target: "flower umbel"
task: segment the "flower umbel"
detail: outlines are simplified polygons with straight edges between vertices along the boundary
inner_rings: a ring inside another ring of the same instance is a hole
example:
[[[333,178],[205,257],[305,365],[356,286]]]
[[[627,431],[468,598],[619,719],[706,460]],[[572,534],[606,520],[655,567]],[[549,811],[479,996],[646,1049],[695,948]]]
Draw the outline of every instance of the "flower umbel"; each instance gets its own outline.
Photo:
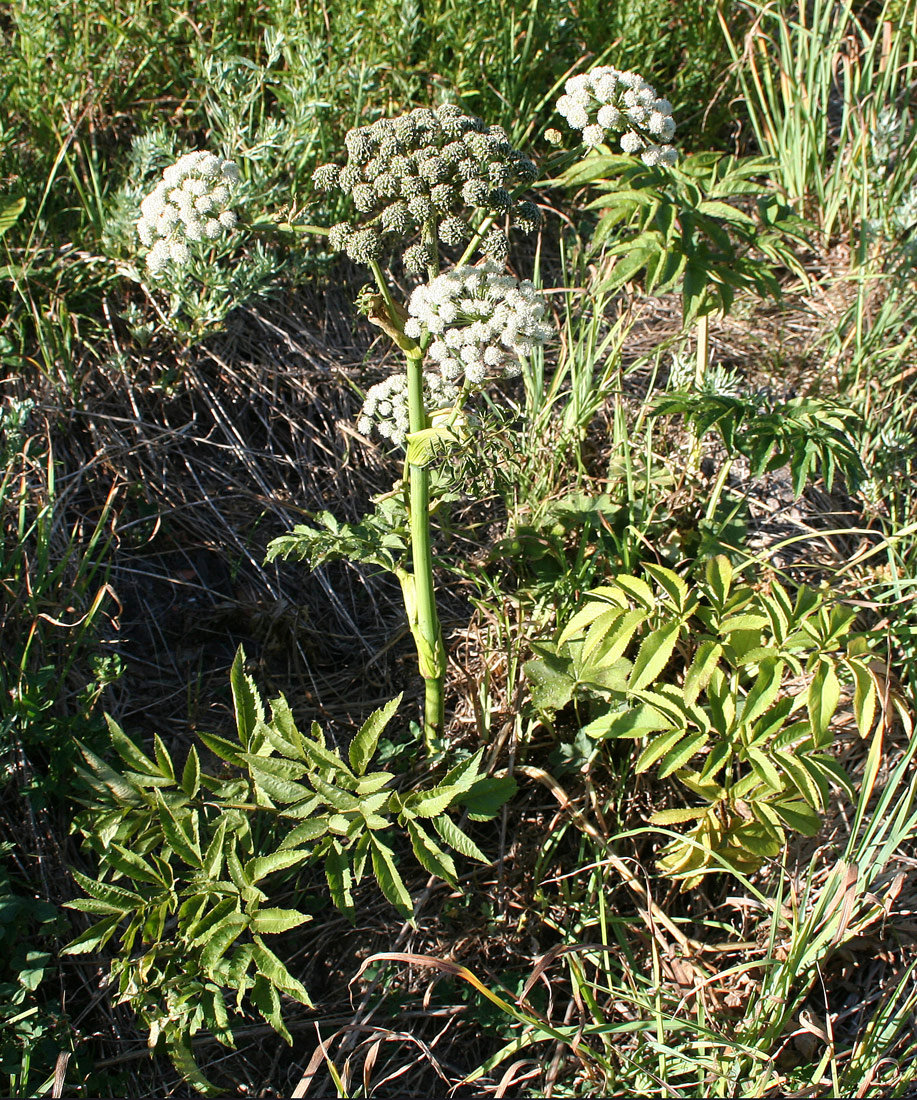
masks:
[[[393,375],[371,387],[367,392],[357,426],[362,435],[369,436],[374,428],[381,437],[399,446],[404,444],[409,431],[408,379],[406,372]],[[435,371],[424,371],[424,408],[429,412],[454,406],[459,397],[458,388]]]
[[[610,133],[620,134],[620,148],[627,154],[640,154],[646,165],[675,164],[678,153],[670,143],[676,128],[670,101],[657,97],[655,89],[637,74],[601,65],[585,74],[578,75],[567,80],[564,95],[558,100],[556,108],[572,128],[581,131],[583,143],[591,146],[600,145]]]
[[[179,264],[187,263],[190,258],[189,241],[214,240],[235,227],[238,218],[231,208],[233,186],[240,177],[235,163],[205,151],[196,151],[185,155],[164,170],[162,179],[141,204],[141,216],[137,223],[137,231],[142,244],[149,248],[146,260],[147,269],[153,277],[161,276],[170,263]]]
[[[426,333],[433,337],[428,350],[429,358],[438,363],[444,378],[453,383],[464,377],[467,384],[478,387],[488,378],[516,375],[520,372],[519,357],[528,355],[548,338],[552,329],[543,321],[546,311],[545,301],[530,281],[521,281],[502,273],[495,263],[489,262],[479,267],[467,266],[458,267],[415,289],[408,304],[409,319],[405,325],[405,334],[418,340]]]
[[[348,132],[345,139],[348,152],[347,165],[324,164],[313,173],[313,182],[323,191],[338,187],[349,195],[361,217],[358,224],[341,223],[329,241],[333,248],[345,250],[357,263],[376,260],[384,242],[405,242],[420,231],[424,236],[421,245],[413,244],[403,253],[406,270],[415,272],[430,264],[437,241],[454,247],[473,236],[467,208],[476,206],[492,216],[508,216],[528,232],[540,223],[540,212],[530,204],[515,203],[510,190],[535,180],[536,170],[532,161],[511,145],[502,127],[485,125],[480,119],[465,114],[454,104],[444,104],[435,109],[420,108],[395,119],[385,118]],[[497,258],[506,252],[506,236],[497,229],[481,244],[484,252]]]

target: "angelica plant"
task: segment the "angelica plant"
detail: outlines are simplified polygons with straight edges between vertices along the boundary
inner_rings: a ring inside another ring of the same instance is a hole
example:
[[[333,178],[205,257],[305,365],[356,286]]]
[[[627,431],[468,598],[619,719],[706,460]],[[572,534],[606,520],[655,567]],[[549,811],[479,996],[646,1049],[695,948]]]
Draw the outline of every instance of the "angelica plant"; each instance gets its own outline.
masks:
[[[435,603],[431,534],[431,461],[439,448],[468,437],[467,401],[488,383],[520,372],[520,361],[549,336],[545,305],[532,283],[500,273],[508,253],[507,224],[530,233],[541,224],[539,207],[518,194],[538,174],[533,161],[511,145],[505,132],[446,104],[351,130],[346,136],[347,163],[321,165],[312,176],[318,189],[343,191],[351,200],[354,216],[329,228],[328,245],[370,268],[378,293],[364,297],[367,312],[404,353],[405,369],[369,389],[357,424],[361,432],[406,448],[404,483],[412,569],[385,555],[373,559],[391,568],[399,580],[425,686],[423,733],[431,752],[443,736],[445,651]],[[300,525],[289,538],[274,541],[268,554],[327,560],[325,533]],[[382,264],[387,253],[398,250],[405,272],[428,277],[411,295],[406,307],[395,301]],[[442,249],[466,246],[454,270],[443,273]],[[466,263],[477,251],[484,259],[476,266]]]
[[[345,135],[345,162],[320,165],[312,176],[317,191],[335,193],[352,207],[352,215],[322,231],[313,226],[283,225],[288,230],[325,232],[328,246],[369,267],[375,285],[359,297],[362,311],[391,338],[404,356],[404,368],[368,389],[358,422],[360,432],[406,451],[400,509],[391,498],[361,525],[342,525],[326,514],[318,526],[301,525],[269,546],[268,557],[299,557],[314,566],[339,557],[382,565],[399,579],[425,689],[422,733],[431,752],[443,738],[445,653],[434,593],[431,525],[433,461],[446,449],[473,447],[481,425],[473,412],[473,398],[485,387],[519,373],[525,360],[551,336],[545,301],[531,282],[505,274],[511,229],[531,233],[541,226],[541,211],[523,192],[538,176],[534,161],[512,145],[505,131],[447,104],[354,128]],[[231,186],[238,174],[233,163],[200,151],[186,156],[166,170],[156,190],[144,202],[138,230],[152,277],[188,261],[192,242],[214,238],[237,227]],[[675,162],[673,109],[641,77],[605,66],[569,80],[558,108],[588,148],[617,133],[625,153],[639,153],[644,165],[665,167]],[[422,279],[404,305],[397,300],[386,270],[394,254],[408,276]],[[253,231],[271,224],[257,220],[246,224]]]

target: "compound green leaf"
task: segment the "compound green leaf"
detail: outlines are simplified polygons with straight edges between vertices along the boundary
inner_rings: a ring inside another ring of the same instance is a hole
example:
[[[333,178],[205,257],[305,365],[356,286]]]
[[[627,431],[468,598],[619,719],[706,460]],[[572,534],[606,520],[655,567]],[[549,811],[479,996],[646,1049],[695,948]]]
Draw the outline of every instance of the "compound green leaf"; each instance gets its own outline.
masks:
[[[582,732],[595,739],[638,738],[662,730],[672,728],[673,722],[648,703],[641,703],[636,706],[632,706],[622,711],[608,711],[583,727]]]
[[[663,826],[683,823],[693,820],[698,820],[706,816],[709,811],[707,807],[697,807],[693,808],[673,808],[655,812],[649,818],[650,823]]]
[[[374,873],[379,886],[385,896],[405,918],[410,918],[413,908],[411,898],[397,869],[391,849],[379,840],[375,834],[371,834],[371,850]]]
[[[676,619],[666,624],[649,634],[640,645],[628,683],[628,690],[632,692],[640,691],[654,683],[667,665],[676,645],[682,625],[681,619]]]
[[[357,776],[363,776],[376,750],[380,736],[393,716],[403,697],[402,693],[367,718],[354,738],[349,749],[349,758],[352,770]]]
[[[420,863],[427,872],[455,886],[456,882],[456,870],[454,862],[450,856],[440,848],[427,832],[420,827],[416,821],[407,821],[407,829],[415,855]]]
[[[615,664],[623,655],[637,630],[647,618],[648,612],[639,608],[626,612],[606,636],[593,662],[594,668],[604,668]]]
[[[490,820],[498,813],[505,803],[511,799],[518,789],[515,779],[510,776],[481,776],[461,799],[471,819],[478,821]]]
[[[300,849],[285,849],[262,856],[255,857],[247,861],[244,866],[245,875],[252,884],[258,883],[271,874],[306,862],[310,855],[308,851]]]
[[[834,667],[827,659],[820,660],[809,686],[807,698],[807,708],[816,745],[824,745],[828,738],[831,720],[836,710],[840,697],[840,685]]]
[[[189,751],[183,770],[181,783],[182,789],[188,798],[194,798],[197,794],[200,787],[200,778],[201,774],[200,763],[196,748],[192,745]]]
[[[284,993],[308,1007],[312,1007],[312,1003],[307,991],[301,982],[293,976],[283,963],[263,942],[260,937],[255,935],[252,958],[259,972]]]
[[[211,972],[229,948],[249,924],[249,919],[241,913],[235,912],[229,914],[210,930],[207,940],[200,957],[201,968],[207,973]]]
[[[653,738],[642,751],[635,765],[635,771],[639,774],[644,772],[676,746],[689,732],[684,728],[676,728]]]
[[[122,919],[121,913],[108,916],[94,924],[79,935],[62,949],[61,954],[80,954],[98,951],[102,949],[117,929]]]
[[[641,579],[627,574],[622,574],[615,577],[615,584],[624,590],[642,607],[649,613],[655,608],[656,602],[651,586]]]
[[[277,908],[261,908],[251,915],[251,927],[253,932],[260,934],[279,934],[290,930],[312,920],[311,916],[293,909]]]
[[[191,946],[196,946],[208,938],[216,927],[234,913],[239,912],[239,897],[227,897],[219,900],[208,912],[204,913],[185,930],[184,937]]]
[[[760,670],[755,682],[745,699],[741,715],[742,724],[746,727],[751,727],[755,721],[763,715],[775,700],[780,690],[785,665],[780,659],[771,658],[760,662]]]
[[[432,824],[444,842],[456,851],[465,856],[485,864],[490,863],[482,851],[446,814],[432,820]]]
[[[683,693],[686,704],[692,706],[696,701],[700,694],[706,687],[723,653],[723,648],[720,643],[712,640],[706,640],[701,642],[685,675]]]
[[[768,754],[756,748],[748,748],[746,752],[749,763],[760,779],[773,790],[778,792],[785,789],[785,784],[773,762]]]
[[[822,824],[821,816],[806,801],[800,800],[770,802],[773,809],[779,816],[785,824],[796,832],[808,836],[815,836],[819,831]]]
[[[245,656],[244,651],[241,646],[237,649],[230,673],[230,680],[237,726],[240,742],[247,750],[250,746],[257,723],[264,721],[264,710],[252,679],[244,673]]]
[[[336,908],[351,919],[353,914],[352,875],[349,861],[346,853],[336,841],[326,855],[324,867],[325,874],[332,900]]]
[[[659,764],[658,779],[664,779],[685,765],[708,741],[708,735],[702,731],[698,731],[683,739],[663,757]]]

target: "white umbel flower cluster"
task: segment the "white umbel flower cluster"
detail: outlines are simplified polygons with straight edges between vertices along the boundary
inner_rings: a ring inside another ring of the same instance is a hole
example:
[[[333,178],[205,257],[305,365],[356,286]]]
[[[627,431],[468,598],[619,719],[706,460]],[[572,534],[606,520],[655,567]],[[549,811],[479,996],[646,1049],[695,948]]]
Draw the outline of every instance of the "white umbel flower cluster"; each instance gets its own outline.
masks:
[[[496,264],[488,262],[481,266],[461,266],[416,288],[410,298],[405,333],[416,340],[426,333],[433,337],[427,353],[438,364],[443,377],[451,383],[463,378],[472,385],[477,386],[489,378],[514,375],[520,372],[519,356],[528,356],[549,337],[552,328],[543,321],[546,311],[545,301],[530,281],[520,281],[511,276],[502,274]]]
[[[391,440],[394,445],[403,445],[409,432],[408,380],[405,373],[393,375],[370,388],[367,392],[360,417],[357,422],[358,432],[368,437],[374,429],[382,438]],[[435,371],[425,371],[424,376],[424,406],[428,413],[454,406],[459,397],[459,388]]]
[[[190,259],[189,241],[214,240],[235,227],[238,219],[231,207],[233,185],[239,180],[239,171],[235,163],[205,151],[196,151],[185,155],[164,170],[162,179],[141,204],[141,216],[137,223],[137,231],[142,244],[150,250],[146,258],[147,269],[154,278],[160,276],[171,263],[182,265]]]
[[[675,164],[678,155],[671,143],[676,127],[670,101],[657,97],[656,90],[637,74],[604,65],[566,80],[564,95],[557,102],[556,109],[572,128],[582,132],[582,140],[586,145],[595,146],[604,142],[609,134],[620,134],[620,148],[627,154],[639,154],[648,166]]]

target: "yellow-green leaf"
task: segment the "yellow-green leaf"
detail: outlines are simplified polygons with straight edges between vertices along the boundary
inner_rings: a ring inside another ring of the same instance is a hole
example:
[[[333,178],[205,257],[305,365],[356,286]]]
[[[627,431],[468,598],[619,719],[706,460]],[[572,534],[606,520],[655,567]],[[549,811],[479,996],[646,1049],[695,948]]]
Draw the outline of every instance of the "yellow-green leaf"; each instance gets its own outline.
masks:
[[[649,742],[640,755],[635,766],[635,771],[639,774],[645,771],[673,748],[683,738],[687,735],[688,730],[684,728],[677,728],[660,735]]]

